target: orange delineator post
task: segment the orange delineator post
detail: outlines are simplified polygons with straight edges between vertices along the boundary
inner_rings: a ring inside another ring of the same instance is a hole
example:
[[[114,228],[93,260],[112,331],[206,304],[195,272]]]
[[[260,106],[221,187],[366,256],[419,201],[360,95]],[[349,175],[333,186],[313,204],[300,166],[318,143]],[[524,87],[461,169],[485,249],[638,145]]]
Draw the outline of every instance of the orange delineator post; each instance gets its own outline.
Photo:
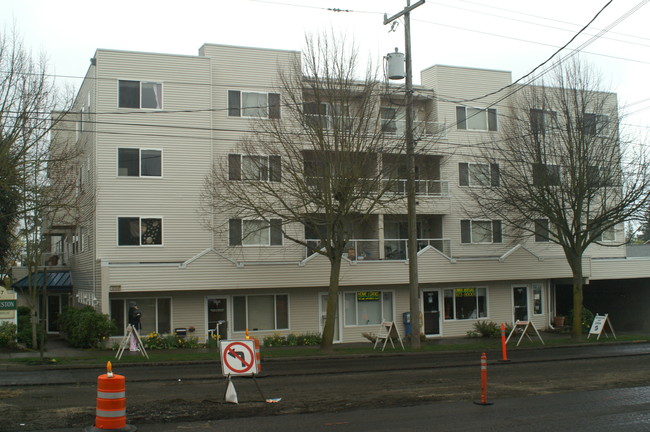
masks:
[[[117,374],[113,374],[110,360],[107,364],[107,373],[102,375],[98,376],[98,383],[96,403],[96,414],[94,427],[86,430],[99,431],[130,431],[137,430],[132,426],[126,424],[126,407],[125,384],[125,377]]]
[[[253,339],[254,343],[254,348],[256,360],[257,369],[257,373],[258,375],[261,371],[261,360],[260,347],[260,343],[258,339]]]
[[[507,357],[506,339],[505,330],[505,323],[501,323],[501,336],[502,356],[502,360],[500,361],[509,361]]]
[[[485,353],[482,353],[481,360],[481,403],[486,405],[487,401],[487,358]]]

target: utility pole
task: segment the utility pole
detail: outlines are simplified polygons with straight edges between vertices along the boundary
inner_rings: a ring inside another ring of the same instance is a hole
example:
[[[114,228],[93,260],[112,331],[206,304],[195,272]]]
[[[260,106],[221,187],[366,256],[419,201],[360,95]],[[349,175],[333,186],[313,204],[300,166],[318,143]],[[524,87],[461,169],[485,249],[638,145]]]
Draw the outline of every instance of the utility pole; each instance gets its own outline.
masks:
[[[408,238],[407,242],[409,273],[409,289],[411,324],[411,333],[410,337],[411,347],[419,349],[421,345],[420,340],[420,303],[417,256],[417,230],[415,176],[415,144],[413,136],[413,104],[412,71],[410,28],[410,11],[425,3],[425,0],[421,0],[411,6],[409,0],[407,0],[407,6],[400,12],[389,18],[385,14],[383,23],[385,25],[404,15],[405,42],[406,84],[405,82],[406,128],[405,132],[407,163],[407,206]]]

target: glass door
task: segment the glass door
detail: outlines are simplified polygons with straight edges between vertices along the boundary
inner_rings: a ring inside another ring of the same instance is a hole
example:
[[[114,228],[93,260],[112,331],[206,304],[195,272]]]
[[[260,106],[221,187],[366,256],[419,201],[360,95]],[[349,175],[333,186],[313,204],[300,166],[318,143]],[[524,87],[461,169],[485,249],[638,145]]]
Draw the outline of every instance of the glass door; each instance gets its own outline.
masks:
[[[227,303],[227,298],[207,298],[207,331],[209,338],[213,335],[218,335],[219,340],[223,340],[228,339]]]
[[[513,306],[514,318],[515,322],[518,321],[528,321],[529,314],[528,313],[528,286],[514,286],[513,289]]]
[[[440,318],[441,316],[439,306],[439,290],[432,290],[430,291],[423,291],[423,308],[424,331],[426,336],[440,336]]]

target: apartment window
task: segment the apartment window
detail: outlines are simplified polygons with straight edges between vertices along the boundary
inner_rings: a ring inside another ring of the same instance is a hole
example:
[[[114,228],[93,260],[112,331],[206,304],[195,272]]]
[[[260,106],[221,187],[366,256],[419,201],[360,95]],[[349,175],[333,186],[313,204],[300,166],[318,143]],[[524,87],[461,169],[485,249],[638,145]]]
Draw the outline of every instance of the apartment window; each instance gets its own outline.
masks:
[[[135,302],[142,314],[140,323],[142,327],[141,334],[147,334],[152,332],[156,332],[160,334],[167,334],[171,333],[171,298],[134,298],[132,299],[112,299],[110,302],[110,313],[111,319],[115,321],[117,325],[118,331],[117,335],[123,335],[128,323],[128,311],[130,302]]]
[[[559,186],[561,181],[560,169],[559,165],[558,165],[536,163],[532,165],[533,179],[533,186]]]
[[[124,148],[118,148],[118,176],[151,177],[162,177],[162,151],[154,149]]]
[[[502,222],[499,220],[461,220],[461,243],[466,244],[479,244],[502,243]]]
[[[547,110],[537,109],[531,109],[530,112],[531,130],[533,134],[541,134],[555,128],[557,121],[557,117],[556,112]]]
[[[258,219],[229,219],[229,246],[281,246],[283,242],[282,224],[280,219],[272,219],[269,221]]]
[[[390,291],[360,291],[356,292],[348,292],[344,294],[344,302],[345,326],[354,326],[377,325],[384,321],[394,321],[393,306],[393,293]]]
[[[123,80],[119,80],[119,108],[149,109],[162,109],[162,83]]]
[[[601,233],[598,235],[594,237],[594,241],[599,242],[615,242],[616,240],[616,230],[614,226],[613,226],[606,229]]]
[[[118,217],[118,246],[145,246],[162,245],[162,218],[120,217]]]
[[[261,295],[233,296],[233,331],[245,331],[248,329],[253,331],[270,330],[280,330],[289,328],[288,299],[288,295],[284,294],[278,294],[274,295]]]
[[[459,163],[459,182],[460,186],[499,186],[500,182],[499,177],[499,164],[467,163]]]
[[[466,288],[444,289],[444,311],[446,320],[462,320],[483,318],[487,317],[487,288]]]
[[[234,117],[244,117],[267,118],[278,119],[281,117],[280,102],[280,95],[276,93],[267,93],[251,92],[230,90],[228,93],[228,115]]]
[[[249,180],[272,181],[281,181],[281,160],[280,156],[228,154],[228,158],[229,180]]]
[[[536,283],[532,285],[533,299],[533,315],[539,315],[543,314],[543,288],[542,284]]]
[[[381,107],[380,110],[381,123],[382,131],[388,133],[397,133],[397,123],[396,119],[397,111],[395,108]]]
[[[492,108],[485,109],[459,106],[456,107],[457,123],[457,129],[466,130],[480,130],[497,131],[497,110]]]
[[[546,219],[536,219],[534,222],[535,227],[534,228],[534,232],[535,242],[548,242],[550,237],[549,226],[549,221]]]
[[[588,136],[604,136],[608,134],[609,128],[609,119],[607,115],[596,114],[590,113],[585,113],[583,119],[583,124],[584,134]]]

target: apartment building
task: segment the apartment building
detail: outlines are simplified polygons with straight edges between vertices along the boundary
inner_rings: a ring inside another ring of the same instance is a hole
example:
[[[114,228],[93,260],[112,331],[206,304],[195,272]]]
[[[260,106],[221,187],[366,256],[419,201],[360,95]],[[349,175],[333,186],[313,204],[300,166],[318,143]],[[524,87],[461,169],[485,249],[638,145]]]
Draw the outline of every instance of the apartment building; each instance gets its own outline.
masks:
[[[195,329],[192,335],[202,339],[218,326],[222,338],[241,338],[247,330],[256,338],[276,333],[319,333],[324,323],[330,265],[327,259],[287,240],[271,226],[253,240],[231,240],[256,221],[239,220],[231,224],[229,234],[210,231],[199,206],[204,180],[217,158],[228,158],[232,166],[244,166],[251,155],[237,154],[237,142],[251,130],[251,119],[283,117],[277,77],[301,56],[299,52],[206,44],[193,56],[97,49],[81,86],[66,130],[82,151],[77,168],[79,212],[72,221],[50,221],[51,254],[59,256],[55,267],[72,275],[71,297],[53,302],[51,315],[66,304],[94,306],[125,326],[129,302],[136,301],[143,312],[143,332],[169,333],[178,328]],[[511,72],[436,65],[421,72],[421,84],[414,89],[417,136],[433,142],[426,154],[418,153],[417,208],[418,265],[424,334],[429,338],[463,336],[478,321],[511,322],[530,319],[538,329],[548,328],[557,309],[556,288],[572,276],[561,249],[548,241],[512,240],[499,220],[471,220],[465,211],[469,188],[481,187],[482,182],[497,181],[498,167],[486,167],[479,155],[480,144],[500,137],[501,111],[507,104],[490,95],[475,103],[457,104],[452,100],[469,100],[496,91],[512,82]],[[402,315],[409,310],[408,265],[406,258],[406,207],[402,212],[378,213],[367,226],[356,227],[342,265],[336,342],[364,341],[363,333],[376,331],[381,320],[395,321],[402,335],[406,333]],[[583,262],[588,279],[599,280],[650,277],[647,263],[626,259],[624,247],[591,246]],[[384,132],[399,138],[404,129],[402,106],[380,97]],[[612,245],[624,237],[622,226],[606,234]],[[273,181],[273,157],[264,178]],[[387,155],[382,163],[401,163]],[[395,194],[404,192],[403,183],[397,183]]]

